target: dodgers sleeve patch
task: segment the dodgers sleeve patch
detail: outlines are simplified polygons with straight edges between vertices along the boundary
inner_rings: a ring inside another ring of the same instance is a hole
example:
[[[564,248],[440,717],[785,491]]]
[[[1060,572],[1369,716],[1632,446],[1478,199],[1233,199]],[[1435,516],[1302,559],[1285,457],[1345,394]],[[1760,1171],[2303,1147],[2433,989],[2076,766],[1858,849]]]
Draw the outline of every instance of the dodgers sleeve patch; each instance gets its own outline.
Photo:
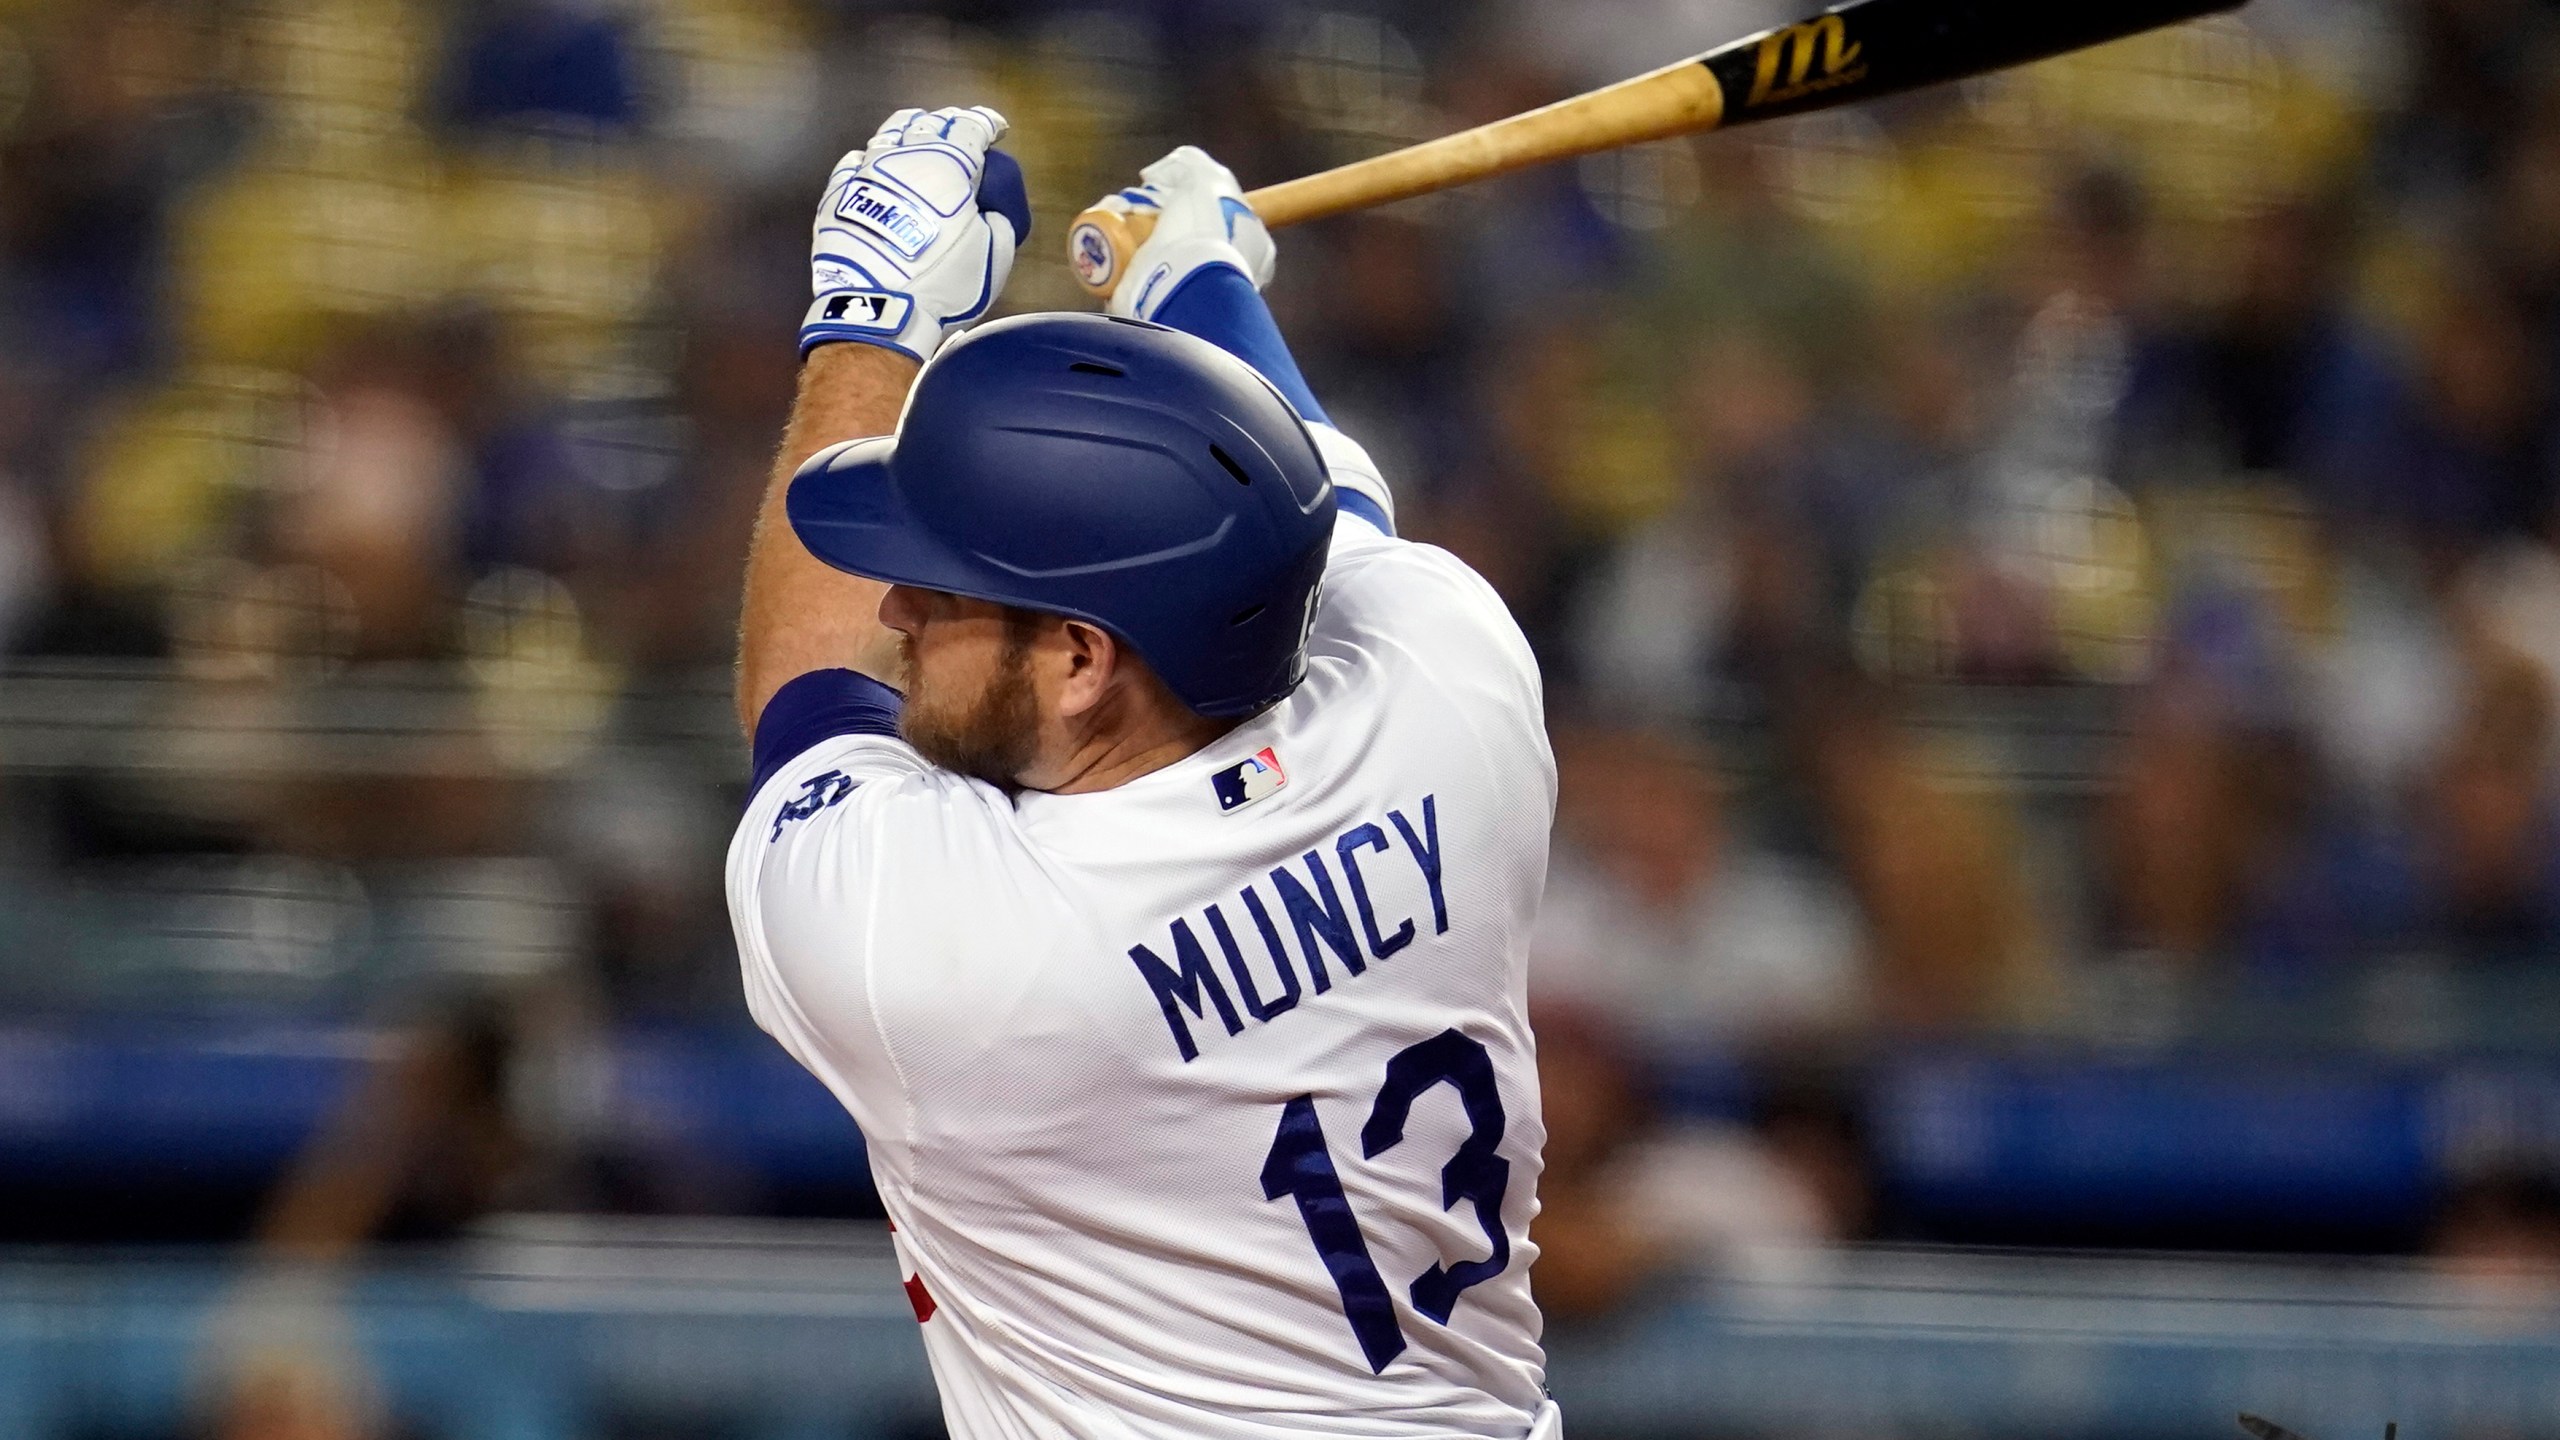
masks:
[[[829,669],[806,673],[786,683],[770,700],[759,717],[752,744],[752,776],[748,792],[750,800],[783,765],[823,741],[840,736],[865,734],[895,737],[903,704],[900,694],[879,681],[847,669]]]

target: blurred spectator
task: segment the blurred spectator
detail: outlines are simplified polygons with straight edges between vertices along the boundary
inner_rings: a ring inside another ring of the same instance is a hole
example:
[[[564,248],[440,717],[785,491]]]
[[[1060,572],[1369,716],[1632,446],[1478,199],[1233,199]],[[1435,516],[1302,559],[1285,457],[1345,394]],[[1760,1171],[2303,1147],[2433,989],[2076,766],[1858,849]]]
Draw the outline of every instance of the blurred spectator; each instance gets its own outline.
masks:
[[[393,1035],[390,1054],[308,1146],[259,1224],[259,1246],[278,1260],[340,1264],[377,1238],[452,1237],[510,1200],[523,1204],[530,1151],[510,1101],[510,1082],[522,1060],[505,1011],[484,998]]]
[[[1995,411],[1980,346],[1965,315],[1932,312],[1881,319],[1873,353],[1857,371],[1822,428],[1832,432],[1809,470],[1797,514],[1806,541],[1820,547],[1823,570],[1815,580],[1822,622],[1834,636],[1850,631],[1861,592],[1876,571],[1913,556],[1928,554],[1959,532],[1978,503],[1981,455]]]
[[[461,12],[445,81],[446,118],[465,125],[513,122],[623,127],[638,120],[637,82],[623,23],[608,6],[584,0],[511,0],[507,3],[464,2],[453,7]]]
[[[2398,473],[2378,483],[2397,482],[2399,503],[2420,535],[2441,547],[2541,527],[2551,522],[2550,489],[2560,470],[2553,447],[2549,357],[2511,301],[2481,279],[2465,278],[2436,310],[2422,332],[2417,403],[2403,451],[2387,457]],[[2479,262],[2458,256],[2455,263],[2468,269]]]
[[[2482,1172],[2456,1184],[2443,1199],[2426,1246],[2429,1257],[2466,1302],[2491,1311],[2524,1311],[2537,1317],[2560,1305],[2560,1186],[2547,1175],[2527,1169],[2501,1168]]]
[[[2411,0],[2406,6],[2409,50],[2415,57],[2407,89],[2391,117],[2393,133],[2380,151],[2385,179],[2436,205],[2459,203],[2460,193],[2492,167],[2517,115],[2526,112],[2546,86],[2553,25],[2547,9],[2531,0]]]
[[[1814,397],[1801,361],[1766,336],[1728,330],[1698,343],[1676,389],[1666,463],[1682,465],[1681,488],[1666,511],[1625,535],[1600,561],[1580,594],[1569,656],[1594,704],[1631,718],[1684,719],[1699,714],[1714,683],[1727,671],[1763,676],[1804,642],[1820,586],[1805,532],[1806,516]]]
[[[1533,959],[1533,981],[1544,992],[1579,1003],[1650,1046],[1675,1047],[1711,1039],[1745,1043],[1851,1026],[1865,1011],[1863,947],[1846,892],[1811,868],[1760,847],[1729,828],[1722,783],[1698,748],[1656,731],[1579,730],[1559,736],[1559,834]]]
[[[2560,693],[2560,553],[2545,541],[2519,538],[2480,553],[2448,590],[2448,607],[2457,619],[2456,634],[2429,637],[2448,677],[2477,654],[2504,655],[2528,660],[2546,687]],[[2443,685],[2448,709],[2461,689],[2449,677]]]
[[[2135,707],[2120,785],[2108,805],[2109,887],[2128,940],[2183,957],[2231,956],[2299,975],[2413,948],[2440,947],[2473,959],[2543,957],[2560,945],[2560,871],[2552,863],[2554,826],[2552,682],[2539,664],[2491,640],[2470,644],[2428,681],[2449,690],[2443,723],[2422,715],[2399,738],[2358,736],[2353,724],[2405,724],[2379,712],[2358,723],[2325,716],[2325,744],[2290,712],[2295,682],[2284,673],[2235,671],[2200,648],[2180,653]],[[2334,766],[2361,758],[2371,784],[2348,784]],[[2389,660],[2365,672],[2369,684],[2390,683]]]
[[[157,270],[168,206],[199,172],[223,161],[243,128],[237,107],[222,104],[204,54],[212,27],[209,17],[174,6],[118,0],[53,11],[33,28],[41,42],[10,113],[23,121],[0,136],[0,342],[18,359],[36,361],[65,397],[85,397],[100,380],[130,372],[151,358],[161,336],[155,307],[166,285]]]
[[[2018,818],[2004,796],[1986,787],[1959,789],[1875,694],[1854,686],[1814,689],[1799,716],[1814,790],[1872,940],[1868,1004],[1885,1024],[1924,1031],[2031,1024],[2051,1010],[2050,936],[2037,910]]]
[[[2117,787],[2109,805],[2108,849],[2114,898],[2132,940],[2183,957],[2203,956],[2223,939],[2236,904],[2234,892],[2250,842],[2242,830],[2249,817],[2242,786],[2246,768],[2195,683],[2175,676],[2152,688],[2134,714]]]
[[[2234,288],[2226,299],[2182,314],[2172,309],[2137,339],[2116,439],[2116,473],[2130,486],[2218,484],[2244,474],[2284,474],[2332,505],[2375,514],[2401,513],[2407,479],[2377,447],[2388,443],[2393,419],[2405,411],[2408,389],[2374,339],[2346,308],[2345,281],[2357,230],[2347,201],[2335,198],[2278,204],[2248,223],[2237,256]]]
[[[1326,366],[1312,381],[1326,397],[1340,396],[1341,419],[1388,468],[1409,480],[1400,488],[1399,505],[1428,500],[1456,469],[1454,451],[1465,444],[1463,396],[1471,377],[1459,312],[1433,230],[1393,215],[1363,215],[1347,219],[1329,247],[1308,259],[1327,267],[1319,304],[1291,334]]]
[[[288,484],[277,521],[279,547],[285,554],[315,563],[348,589],[354,604],[359,655],[407,658],[448,648],[454,574],[462,559],[461,509],[471,483],[467,442],[455,423],[457,410],[475,405],[482,346],[438,346],[437,336],[384,326],[352,334],[318,370],[319,415],[302,473]]]
[[[2332,780],[2323,754],[2291,710],[2294,678],[2258,646],[2266,637],[2236,618],[2242,606],[2200,612],[2189,637],[2226,634],[2174,655],[2137,706],[2123,753],[2121,783],[2108,805],[2106,856],[2117,920],[2132,943],[2184,959],[2239,958],[2299,977],[2411,943],[2418,921],[2416,861],[2394,796],[2386,809],[2366,809]]]
[[[1863,1144],[1847,1111],[1820,1088],[1794,1087],[1772,1100],[1755,1127],[1663,1121],[1651,1107],[1646,1069],[1627,1040],[1599,1015],[1570,1004],[1544,1001],[1534,1011],[1546,1135],[1538,1217],[1530,1232],[1541,1253],[1532,1272],[1540,1304],[1550,1317],[1568,1322],[1617,1310],[1665,1274],[1727,1268],[1746,1275],[1786,1270],[1806,1249],[1858,1238],[1868,1225],[1870,1202]]]
[[[2545,959],[2560,951],[2560,810],[2556,810],[2552,769],[2555,741],[2552,686],[2546,674],[2522,656],[2493,650],[2478,656],[2462,714],[2423,796],[2423,824],[2431,847],[2444,937],[2470,955],[2496,959]]]
[[[19,637],[30,626],[51,584],[51,548],[46,517],[37,500],[4,469],[0,469],[0,656],[12,652]]]
[[[205,1402],[220,1440],[359,1440],[384,1428],[371,1367],[340,1303],[335,1274],[380,1241],[450,1239],[509,1200],[522,1203],[535,1156],[513,1111],[509,1087],[521,1083],[519,1046],[506,1013],[484,996],[393,1035],[389,1054],[307,1146],[259,1222],[253,1269],[230,1302],[223,1324],[209,1328],[212,1364]]]

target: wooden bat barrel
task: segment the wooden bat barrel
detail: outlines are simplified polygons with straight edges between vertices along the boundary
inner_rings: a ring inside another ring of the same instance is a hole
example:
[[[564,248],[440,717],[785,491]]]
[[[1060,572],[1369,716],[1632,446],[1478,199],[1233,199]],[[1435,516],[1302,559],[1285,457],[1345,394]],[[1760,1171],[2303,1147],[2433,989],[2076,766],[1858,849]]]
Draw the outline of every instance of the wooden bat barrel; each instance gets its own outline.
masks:
[[[1597,151],[1831,107],[2023,64],[2232,8],[2244,0],[1852,0],[1805,21],[1771,29],[1664,68],[1475,128],[1251,192],[1245,198],[1267,225],[1275,229]],[[1153,215],[1095,208],[1079,214],[1069,229],[1070,264],[1088,292],[1107,297],[1153,229]]]

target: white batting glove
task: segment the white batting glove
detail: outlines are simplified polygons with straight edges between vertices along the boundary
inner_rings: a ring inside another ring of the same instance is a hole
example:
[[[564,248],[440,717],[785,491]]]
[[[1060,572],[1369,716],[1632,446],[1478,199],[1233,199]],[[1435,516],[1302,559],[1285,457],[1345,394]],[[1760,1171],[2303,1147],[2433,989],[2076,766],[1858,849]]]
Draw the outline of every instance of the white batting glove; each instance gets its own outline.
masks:
[[[863,148],[845,154],[831,176],[812,229],[812,303],[800,332],[801,353],[834,342],[869,343],[927,360],[949,334],[984,316],[1004,289],[1018,243],[1029,235],[1029,215],[1017,164],[991,147],[1008,129],[1005,117],[986,107],[952,107],[928,112],[912,108],[893,113]]]
[[[1197,147],[1185,145],[1141,170],[1141,185],[1105,198],[1098,206],[1127,215],[1153,214],[1155,229],[1129,263],[1105,306],[1111,314],[1149,320],[1190,275],[1206,266],[1224,264],[1242,273],[1258,290],[1269,282],[1276,266],[1276,249],[1264,224],[1244,200],[1241,187],[1231,171]]]

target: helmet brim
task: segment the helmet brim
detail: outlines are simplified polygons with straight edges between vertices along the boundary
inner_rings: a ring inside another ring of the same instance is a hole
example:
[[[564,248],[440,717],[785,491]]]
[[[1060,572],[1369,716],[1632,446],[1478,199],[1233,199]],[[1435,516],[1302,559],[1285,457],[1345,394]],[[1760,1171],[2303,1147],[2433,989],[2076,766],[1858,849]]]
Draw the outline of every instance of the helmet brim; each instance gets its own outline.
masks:
[[[1110,622],[1086,609],[1023,593],[1016,578],[938,540],[908,503],[896,464],[894,437],[876,437],[852,443],[797,473],[786,492],[786,513],[800,542],[824,564],[859,577],[1070,617],[1103,627],[1133,649],[1140,648]]]
[[[994,600],[1005,598],[988,593],[982,568],[935,540],[906,501],[894,465],[895,437],[860,440],[796,474],[786,492],[786,512],[797,538],[815,557],[833,568],[868,579]]]

